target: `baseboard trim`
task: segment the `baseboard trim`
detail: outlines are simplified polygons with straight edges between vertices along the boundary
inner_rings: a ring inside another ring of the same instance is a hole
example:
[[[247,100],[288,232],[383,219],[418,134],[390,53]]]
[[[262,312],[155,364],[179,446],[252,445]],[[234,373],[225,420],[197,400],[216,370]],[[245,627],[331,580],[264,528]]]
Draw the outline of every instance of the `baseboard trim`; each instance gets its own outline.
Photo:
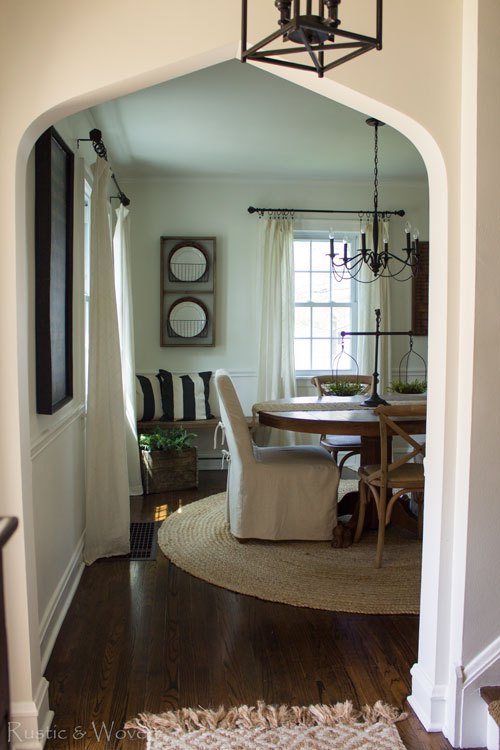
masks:
[[[13,702],[10,708],[11,714],[8,729],[8,735],[11,745],[11,750],[43,750],[46,741],[50,734],[50,729],[54,716],[54,712],[50,710],[48,699],[48,681],[42,676],[33,701],[19,702]]]
[[[427,732],[432,732],[443,731],[446,710],[447,696],[447,685],[434,685],[418,664],[414,664],[411,670],[412,680],[412,694],[407,698],[408,702],[415,712]]]
[[[58,585],[51,598],[40,623],[40,644],[42,672],[45,670],[58,634],[75,593],[85,566],[82,557],[84,541],[84,533],[83,533],[60,580]]]
[[[227,464],[222,465],[222,457],[220,456],[212,457],[208,456],[206,457],[202,456],[198,456],[198,470],[216,470],[227,469]]]

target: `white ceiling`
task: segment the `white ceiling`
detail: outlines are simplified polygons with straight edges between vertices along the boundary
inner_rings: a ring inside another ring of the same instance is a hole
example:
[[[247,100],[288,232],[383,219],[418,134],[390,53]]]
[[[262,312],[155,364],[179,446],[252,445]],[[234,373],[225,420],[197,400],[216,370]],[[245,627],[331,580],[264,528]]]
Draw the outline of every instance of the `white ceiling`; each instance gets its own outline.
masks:
[[[93,107],[92,112],[109,152],[111,164],[120,178],[147,177],[242,177],[264,179],[373,180],[373,129],[365,124],[366,115],[362,114],[255,67],[232,60]],[[412,144],[396,130],[386,126],[379,129],[379,181],[421,181],[427,178],[422,159]]]

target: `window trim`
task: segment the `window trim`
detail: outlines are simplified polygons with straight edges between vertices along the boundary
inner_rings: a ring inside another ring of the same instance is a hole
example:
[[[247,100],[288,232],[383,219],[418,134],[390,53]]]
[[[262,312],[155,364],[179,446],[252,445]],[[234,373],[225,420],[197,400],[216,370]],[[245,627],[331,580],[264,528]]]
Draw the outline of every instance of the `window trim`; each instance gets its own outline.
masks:
[[[306,308],[311,310],[315,308],[349,308],[352,312],[352,330],[357,330],[358,320],[358,290],[356,284],[352,283],[351,288],[352,294],[350,302],[335,303],[331,301],[327,303],[310,301],[306,302],[296,302],[294,299],[294,310],[301,307]],[[293,241],[324,241],[329,239],[330,230],[306,229],[298,229],[294,231]],[[300,369],[295,369],[295,375],[297,379],[305,379],[317,374],[328,374],[333,371],[330,369],[310,369],[306,370]],[[356,251],[359,237],[351,221],[348,228],[347,226],[338,227],[338,235],[346,234],[354,243]],[[351,341],[352,350],[352,354],[355,362],[357,351],[357,337],[353,337]],[[342,370],[342,374],[355,374],[354,361],[353,366],[350,370]],[[304,340],[312,341],[314,337],[312,335],[308,338],[300,337]],[[313,322],[311,314],[311,334]],[[294,334],[294,345],[297,340]],[[294,270],[294,275],[300,271]],[[309,275],[314,272],[309,270]]]

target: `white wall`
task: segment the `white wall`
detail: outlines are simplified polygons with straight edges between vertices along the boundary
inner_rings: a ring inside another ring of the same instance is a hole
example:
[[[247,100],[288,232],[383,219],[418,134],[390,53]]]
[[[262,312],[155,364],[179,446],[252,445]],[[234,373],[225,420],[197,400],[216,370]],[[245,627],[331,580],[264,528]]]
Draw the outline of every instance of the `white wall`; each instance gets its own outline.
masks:
[[[433,510],[425,520],[420,648],[417,669],[413,672],[412,703],[426,728],[442,729],[455,743],[459,734],[453,719],[445,726],[446,712],[453,714],[464,692],[451,676],[465,668],[464,655],[481,654],[493,643],[490,663],[500,662],[500,652],[495,641],[488,643],[491,623],[500,621],[500,602],[492,594],[492,578],[483,574],[482,559],[467,548],[478,540],[475,531],[467,526],[467,512],[482,477],[488,476],[487,487],[498,486],[498,463],[488,465],[471,447],[473,437],[479,445],[498,442],[499,402],[483,389],[482,368],[471,377],[470,365],[475,355],[491,359],[491,352],[500,351],[500,329],[489,328],[488,342],[481,339],[485,300],[481,301],[473,325],[469,319],[477,298],[498,296],[483,272],[476,275],[475,246],[482,235],[462,236],[462,220],[472,208],[461,177],[475,173],[478,161],[475,139],[462,140],[464,127],[476,121],[475,99],[463,84],[471,75],[491,84],[491,94],[482,99],[480,178],[479,199],[494,194],[497,185],[489,173],[498,155],[498,136],[487,127],[489,105],[495,98],[499,59],[490,39],[500,22],[497,0],[422,0],[418,5],[389,0],[384,3],[384,48],[337,68],[321,81],[300,72],[289,76],[302,85],[379,118],[402,131],[420,149],[428,170],[430,193],[429,241],[438,252],[431,253],[428,426],[429,454],[426,465],[426,498]],[[0,349],[3,354],[0,370],[0,441],[1,513],[19,516],[21,525],[5,551],[7,617],[13,708],[25,727],[41,728],[50,721],[46,682],[41,678],[34,556],[33,493],[29,444],[27,291],[26,162],[35,139],[51,122],[104,100],[237,55],[241,7],[232,0],[198,3],[191,16],[190,35],[177,33],[185,22],[185,5],[146,0],[140,5],[87,0],[85,18],[100,18],[90,34],[75,32],[82,24],[82,7],[57,0],[48,0],[44,4],[8,3],[3,6],[0,33],[0,136],[2,144],[0,195]],[[482,526],[481,548],[493,556],[491,571],[497,568],[499,504],[487,504],[491,513]],[[254,38],[262,37],[275,25],[276,9],[268,0],[255,0]],[[476,264],[495,265],[494,208],[487,215],[488,234]],[[486,628],[467,627],[457,650],[450,651],[453,634],[469,614],[488,612]],[[487,41],[487,64],[479,66],[467,53],[478,41],[473,26],[481,11],[480,41]],[[355,1],[349,7],[355,24],[363,12]],[[467,427],[487,409],[488,423],[476,419],[472,435]],[[470,23],[462,33],[463,12]],[[426,53],[413,53],[420,44]],[[488,161],[489,148],[496,158]]]
[[[500,685],[500,651],[499,616],[497,607],[500,578],[498,571],[498,540],[500,536],[500,518],[498,512],[498,490],[500,481],[498,413],[495,396],[500,370],[500,333],[498,305],[498,280],[500,272],[500,258],[497,247],[498,219],[498,176],[500,169],[500,151],[498,144],[500,69],[498,52],[499,4],[493,0],[478,3],[480,13],[468,29],[471,40],[464,97],[464,127],[468,140],[464,142],[463,149],[470,149],[472,142],[477,144],[477,162],[471,162],[463,180],[464,199],[468,201],[469,211],[463,222],[463,231],[472,248],[471,259],[475,256],[476,262],[463,269],[464,283],[474,287],[474,298],[464,311],[475,331],[474,346],[467,374],[475,385],[469,425],[473,466],[470,474],[469,503],[458,524],[461,536],[457,541],[466,540],[464,551],[465,584],[461,594],[461,602],[464,609],[454,647],[461,650],[463,670],[457,677],[459,699],[456,719],[458,740],[464,746],[478,745],[483,738],[478,732],[475,717],[485,707],[477,692],[482,685]],[[470,117],[470,106],[477,117]]]
[[[500,89],[500,69],[496,63],[498,59],[498,33],[494,33],[491,23],[494,15],[500,20],[500,13],[492,12],[497,3],[490,2],[483,5],[479,17],[483,43],[479,48],[479,71],[484,74],[478,88],[478,158],[477,181],[478,194],[476,227],[478,260],[476,283],[483,293],[476,295],[475,315],[477,335],[474,353],[474,377],[479,389],[474,398],[475,412],[472,427],[474,439],[473,452],[485,469],[485,475],[474,477],[471,486],[474,502],[469,512],[470,555],[477,556],[478,567],[475,574],[468,573],[468,589],[471,600],[471,608],[465,620],[465,636],[472,631],[487,643],[498,633],[498,622],[493,612],[485,610],[479,621],[473,614],[483,603],[474,579],[488,572],[495,548],[485,549],[485,544],[495,544],[495,537],[484,534],[485,521],[491,517],[498,500],[498,472],[491,474],[487,468],[497,464],[498,442],[488,439],[485,428],[494,424],[495,417],[488,407],[487,400],[481,399],[480,393],[495,394],[500,372],[500,348],[491,344],[499,341],[498,279],[500,275],[500,253],[492,251],[498,240],[498,222],[492,221],[492,217],[498,214],[498,175],[500,171],[500,149],[492,150],[486,146],[490,139],[497,137],[497,125],[500,115],[500,100],[496,95]],[[475,654],[467,643],[464,656],[468,660]],[[495,526],[500,536],[500,518]]]
[[[132,234],[132,259],[136,354],[137,371],[154,372],[160,367],[178,372],[222,367],[239,376],[237,385],[247,414],[256,398],[255,381],[259,348],[256,301],[256,267],[261,228],[264,221],[246,211],[249,206],[279,206],[359,208],[370,206],[373,186],[366,184],[245,181],[244,177],[240,180],[130,181],[122,180],[127,195],[131,198]],[[160,347],[160,240],[162,236],[215,236],[217,240],[216,275],[216,342],[214,347]],[[391,222],[391,248],[400,249],[405,245],[404,224],[407,218],[420,228],[422,240],[428,236],[428,184],[406,185],[388,184],[380,188],[384,207],[392,209],[403,208],[408,212],[406,218],[392,217]],[[393,318],[400,331],[411,328],[411,281],[403,283],[393,282]],[[306,226],[329,230],[330,225],[342,226],[346,218],[306,220],[297,216],[297,227]],[[394,365],[396,369],[408,343],[394,340]],[[426,339],[416,341],[416,348],[426,353]],[[359,224],[354,220],[353,229],[359,229]]]
[[[84,310],[83,231],[84,199],[83,181],[85,165],[82,161],[82,153],[89,160],[93,158],[92,146],[86,151],[76,149],[76,137],[88,137],[88,131],[93,125],[87,112],[56,124],[56,128],[75,155],[74,239],[73,254],[73,400],[52,415],[39,415],[36,410],[35,299],[34,175],[35,171],[35,154],[33,149],[28,164],[28,179],[27,190],[29,197],[27,218],[28,320],[29,401],[36,567],[38,598],[38,610],[42,663],[45,666],[63,618],[83,569],[81,553],[85,523],[84,468]]]

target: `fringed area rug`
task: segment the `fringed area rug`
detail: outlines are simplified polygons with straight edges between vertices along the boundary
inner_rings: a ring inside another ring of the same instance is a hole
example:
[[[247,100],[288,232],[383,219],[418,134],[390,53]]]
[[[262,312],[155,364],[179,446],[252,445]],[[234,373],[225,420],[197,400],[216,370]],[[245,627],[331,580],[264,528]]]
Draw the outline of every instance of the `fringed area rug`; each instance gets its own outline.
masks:
[[[421,544],[411,533],[391,528],[387,529],[383,566],[380,570],[373,567],[376,545],[376,532],[365,532],[360,542],[347,548],[335,549],[327,542],[271,542],[253,540],[241,545],[231,534],[226,521],[226,494],[221,493],[195,502],[172,514],[163,524],[158,533],[158,544],[165,555],[181,569],[205,581],[233,591],[266,600],[315,609],[367,614],[415,614],[419,613]]]
[[[349,750],[405,750],[394,723],[407,716],[380,702],[371,707],[366,706],[360,711],[355,711],[350,702],[333,705],[313,705],[308,707],[290,706],[270,706],[260,703],[255,707],[242,706],[226,710],[220,707],[217,711],[187,709],[161,714],[142,714],[136,719],[126,724],[126,729],[136,731],[147,739],[147,750]]]

